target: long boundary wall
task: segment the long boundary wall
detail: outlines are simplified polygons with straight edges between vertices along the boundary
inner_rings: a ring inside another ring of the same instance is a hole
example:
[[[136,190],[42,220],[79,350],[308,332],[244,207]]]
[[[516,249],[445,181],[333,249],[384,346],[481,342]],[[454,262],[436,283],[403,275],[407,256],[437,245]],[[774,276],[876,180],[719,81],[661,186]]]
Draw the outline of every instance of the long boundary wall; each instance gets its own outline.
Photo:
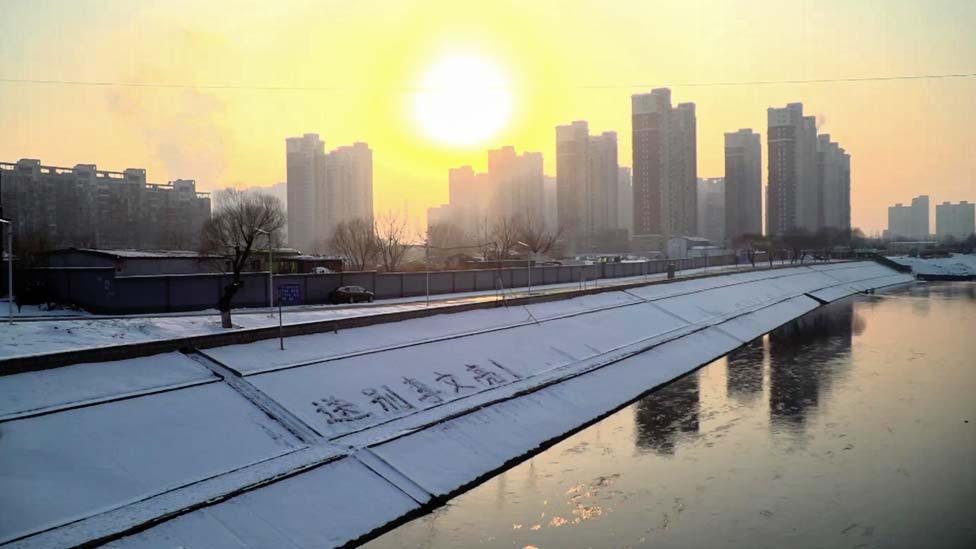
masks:
[[[222,274],[152,275],[118,276],[112,267],[50,268],[25,270],[17,273],[14,280],[28,279],[42,282],[53,298],[62,302],[75,304],[91,312],[116,314],[185,311],[214,308],[221,291],[230,281],[230,276]],[[292,304],[320,304],[326,302],[331,291],[343,285],[359,285],[375,293],[378,299],[423,296],[429,290],[432,295],[478,291],[506,290],[526,286],[530,275],[528,267],[452,271],[410,272],[381,273],[372,271],[317,274],[284,274],[275,276],[274,291],[278,296],[281,287],[287,287]],[[537,285],[588,281],[663,273],[671,263],[679,270],[735,264],[736,257],[731,254],[716,257],[568,266],[535,266],[531,268],[531,283]],[[245,273],[242,277],[244,285],[233,300],[234,307],[262,307],[269,303],[267,273]]]

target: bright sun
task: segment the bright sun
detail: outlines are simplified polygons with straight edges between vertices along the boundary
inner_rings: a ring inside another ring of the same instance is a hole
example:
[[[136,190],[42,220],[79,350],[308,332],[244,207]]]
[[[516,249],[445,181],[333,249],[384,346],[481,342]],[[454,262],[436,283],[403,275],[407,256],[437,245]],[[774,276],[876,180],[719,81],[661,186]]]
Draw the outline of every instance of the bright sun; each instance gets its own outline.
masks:
[[[509,121],[512,109],[512,97],[506,80],[499,68],[483,58],[469,54],[454,54],[443,58],[428,70],[421,82],[421,90],[415,95],[414,112],[418,124],[428,136],[446,145],[465,146],[482,143],[500,131]]]

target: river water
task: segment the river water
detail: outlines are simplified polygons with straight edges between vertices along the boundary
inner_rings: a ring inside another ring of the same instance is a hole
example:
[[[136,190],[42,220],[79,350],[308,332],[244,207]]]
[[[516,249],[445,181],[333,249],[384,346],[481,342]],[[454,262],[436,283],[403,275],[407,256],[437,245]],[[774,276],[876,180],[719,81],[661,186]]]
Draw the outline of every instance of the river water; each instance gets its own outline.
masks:
[[[976,284],[970,283],[920,284],[870,296],[859,296],[823,307],[659,390],[454,499],[447,504],[368,543],[368,548],[403,547],[677,547],[976,547]]]

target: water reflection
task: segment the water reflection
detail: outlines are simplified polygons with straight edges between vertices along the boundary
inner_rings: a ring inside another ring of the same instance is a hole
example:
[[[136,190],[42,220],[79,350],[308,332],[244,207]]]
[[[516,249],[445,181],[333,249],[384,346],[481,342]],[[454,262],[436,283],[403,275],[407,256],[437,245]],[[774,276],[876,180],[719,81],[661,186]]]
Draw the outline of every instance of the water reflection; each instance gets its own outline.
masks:
[[[864,330],[864,322],[855,315],[852,301],[846,300],[817,310],[771,332],[768,339],[770,370],[770,387],[769,402],[770,424],[772,429],[787,427],[801,430],[811,414],[816,412],[823,391],[828,389],[841,364],[846,363],[851,351],[852,339],[856,327],[859,332]]]
[[[763,391],[764,372],[764,359],[765,351],[762,337],[730,353],[727,358],[726,390],[728,397],[733,398],[742,403],[747,403],[753,400]]]
[[[699,373],[695,372],[638,401],[634,415],[636,425],[635,444],[638,450],[649,451],[665,456],[674,455],[676,442],[685,435],[698,433],[699,427]]]

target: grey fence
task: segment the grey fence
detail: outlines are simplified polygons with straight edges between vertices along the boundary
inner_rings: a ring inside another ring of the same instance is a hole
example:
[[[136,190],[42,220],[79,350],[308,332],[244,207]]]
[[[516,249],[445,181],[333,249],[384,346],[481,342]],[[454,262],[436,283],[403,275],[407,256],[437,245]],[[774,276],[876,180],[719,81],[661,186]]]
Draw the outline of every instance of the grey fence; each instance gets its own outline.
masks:
[[[371,271],[318,274],[284,274],[274,276],[274,293],[289,305],[327,303],[330,292],[340,286],[359,285],[373,291],[378,299],[422,296],[428,292],[433,295],[478,291],[495,291],[526,287],[530,276],[532,285],[591,282],[600,279],[640,276],[666,272],[670,263],[680,270],[734,264],[736,259],[732,254],[714,257],[566,266],[542,266],[472,270],[380,273]],[[199,310],[215,307],[222,288],[231,282],[230,275],[216,274],[117,276],[113,268],[47,268],[25,270],[18,273],[20,282],[29,281],[44,288],[47,298],[53,301],[73,304],[90,311],[101,313],[133,313]],[[260,307],[268,304],[268,273],[247,273],[242,276],[244,285],[234,298],[234,307]]]

